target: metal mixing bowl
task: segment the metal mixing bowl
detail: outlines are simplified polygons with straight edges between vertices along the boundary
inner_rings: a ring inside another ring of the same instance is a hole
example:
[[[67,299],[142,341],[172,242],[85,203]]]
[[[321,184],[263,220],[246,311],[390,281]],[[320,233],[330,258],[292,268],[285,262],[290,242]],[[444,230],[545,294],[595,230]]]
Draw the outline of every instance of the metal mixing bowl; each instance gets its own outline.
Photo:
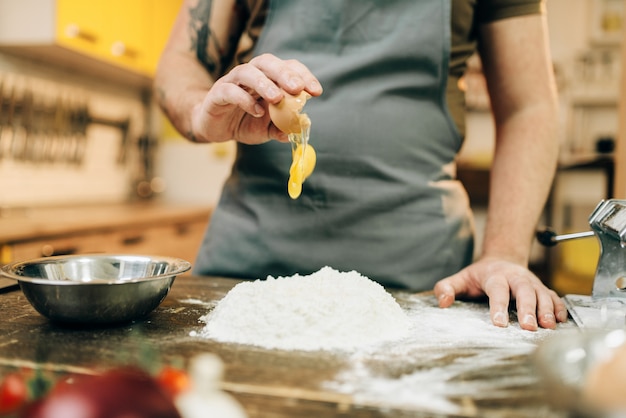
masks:
[[[586,387],[589,383],[588,377],[601,363],[611,359],[617,349],[621,348],[626,342],[626,329],[581,329],[556,334],[540,343],[533,356],[533,362],[542,380],[546,399],[561,409],[573,414],[577,417],[603,417],[626,416],[626,411],[620,411],[621,415],[614,415],[616,411],[608,411],[604,406],[585,395]],[[618,382],[606,382],[623,388],[626,381],[626,376]]]
[[[191,264],[185,260],[169,257],[134,255],[120,255],[99,254],[89,255],[56,256],[11,263],[3,266],[0,271],[3,276],[17,280],[21,289],[30,303],[38,312],[52,320],[69,323],[98,324],[107,324],[124,322],[144,317],[152,311],[163,301],[170,289],[176,276],[190,270]]]

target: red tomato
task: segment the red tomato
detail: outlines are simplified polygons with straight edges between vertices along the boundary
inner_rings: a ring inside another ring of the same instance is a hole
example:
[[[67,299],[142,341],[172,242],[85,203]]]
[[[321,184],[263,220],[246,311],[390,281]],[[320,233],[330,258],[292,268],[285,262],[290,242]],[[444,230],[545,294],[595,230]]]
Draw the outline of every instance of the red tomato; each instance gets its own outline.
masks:
[[[20,407],[24,405],[28,396],[28,389],[25,381],[22,376],[17,373],[12,373],[5,376],[0,386],[0,413],[4,414],[17,411]]]
[[[86,376],[77,376],[64,384],[54,388],[46,398],[26,417],[31,418],[99,418],[122,417],[149,418],[181,418],[172,399],[152,376],[140,369],[132,367],[126,367],[110,370],[100,375]]]
[[[189,377],[185,371],[169,366],[164,366],[156,377],[157,381],[173,398],[190,387],[190,381]]]

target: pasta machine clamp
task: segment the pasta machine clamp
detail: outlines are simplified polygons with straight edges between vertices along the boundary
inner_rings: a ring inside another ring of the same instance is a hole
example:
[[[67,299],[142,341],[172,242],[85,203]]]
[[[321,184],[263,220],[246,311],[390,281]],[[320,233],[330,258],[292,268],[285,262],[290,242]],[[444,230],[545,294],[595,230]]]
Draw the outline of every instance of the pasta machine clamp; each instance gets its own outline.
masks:
[[[588,219],[591,231],[562,235],[557,235],[549,230],[537,231],[537,240],[545,246],[552,246],[561,241],[593,236],[598,238],[600,246],[600,254],[593,283],[592,295],[564,295],[564,300],[572,316],[579,326],[608,327],[626,327],[626,200],[608,199],[600,202],[593,211]]]

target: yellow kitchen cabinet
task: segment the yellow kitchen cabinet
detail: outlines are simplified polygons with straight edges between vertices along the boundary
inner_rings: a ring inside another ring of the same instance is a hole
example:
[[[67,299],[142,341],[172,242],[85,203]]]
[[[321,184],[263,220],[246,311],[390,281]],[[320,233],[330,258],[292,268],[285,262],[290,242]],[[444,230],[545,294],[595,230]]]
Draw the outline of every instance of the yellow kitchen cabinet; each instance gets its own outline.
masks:
[[[105,22],[103,34],[106,38],[104,55],[108,53],[114,63],[132,68],[144,73],[151,75],[148,69],[148,58],[151,48],[148,30],[149,9],[154,0],[101,0],[105,3],[102,12]]]
[[[19,0],[0,0],[0,50],[35,58],[100,75],[119,75],[124,72],[138,80],[148,82],[154,73],[157,62],[182,0]]]
[[[59,44],[127,68],[143,73],[147,73],[147,56],[149,55],[148,18],[149,1],[145,0],[56,0],[56,39]]]
[[[148,65],[147,69],[150,74],[155,74],[157,64],[163,49],[165,46],[176,17],[182,5],[183,0],[167,0],[169,1],[158,2],[158,7],[152,7],[149,12],[150,16],[148,20],[148,32],[150,40],[150,47],[148,51],[147,60]]]
[[[79,51],[86,54],[95,56],[102,54],[103,32],[105,26],[105,22],[101,14],[100,9],[103,4],[99,1],[57,0],[55,6],[56,17],[52,17],[55,21],[55,31],[54,38],[59,45]]]

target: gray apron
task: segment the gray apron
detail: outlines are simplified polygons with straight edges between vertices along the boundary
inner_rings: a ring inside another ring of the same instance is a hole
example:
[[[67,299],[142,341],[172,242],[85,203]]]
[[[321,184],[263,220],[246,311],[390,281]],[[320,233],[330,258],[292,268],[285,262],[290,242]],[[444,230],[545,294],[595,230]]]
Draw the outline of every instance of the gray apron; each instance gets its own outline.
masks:
[[[298,274],[309,274],[327,265],[342,271],[354,270],[385,285],[420,290],[431,289],[436,281],[459,270],[471,261],[473,250],[473,226],[467,195],[455,176],[454,158],[462,142],[447,109],[445,97],[450,51],[450,1],[436,0],[272,0],[265,27],[255,49],[255,55],[270,51],[282,59],[299,59],[318,77],[324,88],[323,96],[309,100],[304,109],[312,121],[310,144],[317,150],[317,167],[305,183],[299,200],[291,200],[287,192],[288,171],[291,161],[291,145],[275,142],[254,146],[239,144],[236,160],[211,221],[194,267],[195,274],[254,279]]]

